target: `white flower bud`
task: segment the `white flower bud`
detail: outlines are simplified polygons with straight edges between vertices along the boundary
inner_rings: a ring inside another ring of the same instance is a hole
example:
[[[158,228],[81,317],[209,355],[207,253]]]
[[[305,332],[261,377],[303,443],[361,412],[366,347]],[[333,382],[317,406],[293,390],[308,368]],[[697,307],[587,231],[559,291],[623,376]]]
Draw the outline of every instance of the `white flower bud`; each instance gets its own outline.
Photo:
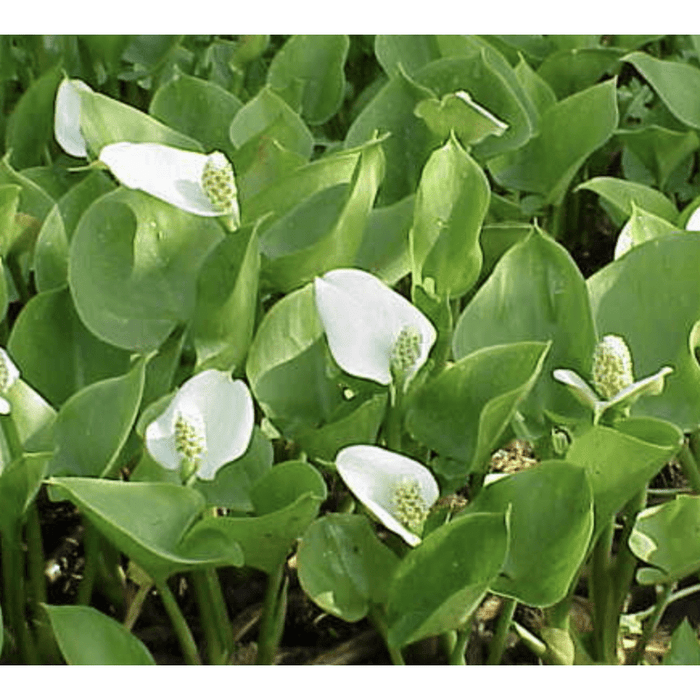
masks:
[[[623,338],[615,335],[606,335],[597,345],[594,352],[592,375],[593,383],[596,390],[604,399],[610,399],[616,395],[623,389],[634,383],[631,354],[628,347]]]

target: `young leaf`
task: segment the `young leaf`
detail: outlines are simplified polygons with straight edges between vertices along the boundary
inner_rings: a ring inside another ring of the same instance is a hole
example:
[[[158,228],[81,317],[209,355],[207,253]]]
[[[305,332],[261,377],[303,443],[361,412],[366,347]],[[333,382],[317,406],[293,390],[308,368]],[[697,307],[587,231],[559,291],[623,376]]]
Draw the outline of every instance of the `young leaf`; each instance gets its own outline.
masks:
[[[663,665],[700,665],[700,645],[697,634],[686,617],[675,630],[671,638],[671,644],[669,652],[664,656]]]

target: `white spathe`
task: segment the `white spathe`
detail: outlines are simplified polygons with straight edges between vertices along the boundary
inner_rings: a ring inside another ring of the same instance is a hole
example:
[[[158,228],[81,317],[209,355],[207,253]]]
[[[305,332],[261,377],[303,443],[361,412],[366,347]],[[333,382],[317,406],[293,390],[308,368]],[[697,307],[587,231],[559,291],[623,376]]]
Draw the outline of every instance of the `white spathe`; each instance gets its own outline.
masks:
[[[686,224],[686,230],[693,231],[700,231],[700,206],[694,210],[694,211],[688,220]]]
[[[85,141],[80,130],[81,92],[94,92],[87,84],[80,80],[66,78],[61,83],[57,91],[55,105],[54,130],[56,140],[64,151],[75,157],[86,158],[88,154]]]
[[[407,529],[399,519],[395,499],[398,490],[407,483],[416,484],[426,508],[430,508],[439,497],[439,487],[431,472],[423,465],[409,458],[373,445],[354,445],[343,449],[337,454],[335,462],[338,472],[345,483],[362,504],[366,506],[385,527],[399,535],[411,546],[417,546],[422,540],[417,534]]]
[[[0,348],[0,414],[6,415],[11,412],[11,405],[4,397],[19,377],[20,373],[18,368],[3,348]]]
[[[224,154],[214,153],[208,155],[176,148],[156,143],[141,143],[119,142],[104,146],[99,155],[99,160],[107,166],[120,183],[129,188],[140,190],[183,210],[203,217],[216,217],[224,215],[231,215],[237,226],[240,219],[237,200],[235,196],[228,211],[223,211],[212,204],[203,187],[202,180],[206,164],[213,158],[218,161]]]
[[[336,269],[316,278],[314,284],[316,306],[334,359],[343,370],[351,375],[372,380],[387,386],[391,381],[391,355],[397,340],[403,329],[413,328],[420,333],[420,340],[418,357],[409,375],[414,374],[425,362],[436,339],[436,332],[431,322],[407,300],[370,273],[356,269]]]
[[[254,422],[254,411],[252,398],[246,385],[240,380],[233,380],[229,373],[211,369],[198,373],[182,385],[164,412],[146,428],[145,438],[148,451],[162,467],[172,470],[180,470],[183,456],[177,449],[176,432],[176,423],[179,417],[183,418],[199,431],[203,432],[202,438],[204,449],[198,461],[197,476],[202,479],[212,480],[219,468],[243,455],[247,449],[251,439]]]

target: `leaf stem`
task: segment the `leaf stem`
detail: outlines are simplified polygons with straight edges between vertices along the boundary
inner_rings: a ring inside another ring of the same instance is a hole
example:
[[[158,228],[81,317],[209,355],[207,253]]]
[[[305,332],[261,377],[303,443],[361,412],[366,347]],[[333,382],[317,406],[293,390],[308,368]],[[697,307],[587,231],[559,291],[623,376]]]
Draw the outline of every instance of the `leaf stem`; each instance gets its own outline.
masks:
[[[258,650],[256,663],[260,665],[269,665],[273,664],[281,636],[283,619],[286,609],[286,585],[283,585],[285,570],[285,558],[280,563],[268,576],[267,590],[265,596],[258,640]]]
[[[192,665],[201,665],[201,660],[195,642],[190,629],[178,605],[176,600],[169,587],[166,580],[162,579],[155,579],[154,582],[167,613],[170,619],[181,646],[186,662]]]
[[[610,523],[604,527],[593,547],[592,564],[591,597],[593,601],[594,633],[597,660],[605,663],[616,664],[616,643],[617,615],[614,616],[610,575],[610,552],[614,527],[612,517]]]
[[[86,518],[84,521],[84,536],[83,541],[85,552],[85,565],[83,573],[83,577],[79,587],[77,599],[77,604],[82,605],[89,606],[91,601],[98,568],[98,559],[100,555],[100,540],[98,532]]]
[[[465,655],[471,634],[472,628],[471,618],[465,626],[458,630],[457,631],[456,639],[449,660],[450,665],[466,665]]]
[[[388,640],[388,626],[381,610],[375,606],[370,608],[368,617],[380,634],[385,643],[393,665],[406,665],[402,653],[400,649],[389,645]],[[455,642],[455,647],[458,645]]]
[[[662,617],[671,597],[675,582],[664,584],[661,591],[657,596],[657,601],[651,617],[644,626],[643,632],[627,661],[627,665],[638,665],[643,658],[648,643]]]
[[[499,665],[505,646],[508,632],[510,628],[514,612],[517,606],[517,600],[509,598],[505,600],[504,606],[499,617],[494,636],[490,643],[489,654],[487,662],[488,665]]]
[[[679,453],[678,458],[684,474],[688,481],[694,494],[700,494],[700,470],[696,459],[697,454],[694,455],[693,452],[689,446],[688,442],[685,441]],[[691,445],[694,444],[691,437]]]
[[[225,664],[230,654],[233,650],[233,641],[230,623],[228,615],[216,570],[211,567],[204,570],[191,572],[202,618],[202,622],[207,642],[207,646],[210,663],[216,665]]]

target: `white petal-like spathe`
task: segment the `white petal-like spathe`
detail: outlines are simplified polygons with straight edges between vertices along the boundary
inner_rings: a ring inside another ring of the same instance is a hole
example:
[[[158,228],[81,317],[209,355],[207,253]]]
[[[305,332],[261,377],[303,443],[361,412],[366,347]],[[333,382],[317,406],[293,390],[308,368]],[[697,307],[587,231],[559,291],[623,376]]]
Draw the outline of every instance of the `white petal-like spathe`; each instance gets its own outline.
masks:
[[[693,231],[700,231],[700,206],[692,213],[686,224],[686,230]]]
[[[56,96],[55,107],[54,130],[56,140],[63,149],[72,156],[85,158],[88,154],[85,141],[80,130],[81,91],[93,92],[91,88],[81,80],[75,79],[64,79],[59,86]]]
[[[202,177],[209,155],[179,149],[161,144],[144,143],[119,142],[104,146],[99,155],[99,160],[106,165],[117,179],[126,187],[143,191],[185,211],[205,217],[215,217],[231,214],[238,220],[237,203],[232,212],[222,212],[213,206],[202,186]]]
[[[182,458],[176,448],[174,425],[177,414],[200,417],[205,432],[206,450],[201,459],[197,474],[199,478],[211,480],[221,466],[242,456],[247,449],[252,435],[254,416],[253,402],[247,386],[240,380],[233,380],[228,373],[212,369],[196,374],[180,388],[164,413],[147,427],[145,435],[148,451],[161,466],[173,470],[179,470]]]
[[[439,497],[439,487],[431,472],[421,464],[409,458],[373,445],[354,445],[343,449],[336,455],[336,467],[342,479],[354,494],[379,520],[385,527],[401,536],[410,546],[416,546],[421,540],[419,536],[409,531],[396,517],[396,508],[393,499],[397,487],[409,480],[417,483],[426,507],[430,508]]]
[[[424,364],[436,339],[436,332],[430,321],[413,305],[370,273],[355,269],[336,269],[314,280],[316,306],[324,328],[332,355],[340,367],[351,375],[373,380],[385,386],[391,382],[390,362],[392,350],[402,329],[413,326],[421,335],[420,352],[413,369],[413,373]]]

